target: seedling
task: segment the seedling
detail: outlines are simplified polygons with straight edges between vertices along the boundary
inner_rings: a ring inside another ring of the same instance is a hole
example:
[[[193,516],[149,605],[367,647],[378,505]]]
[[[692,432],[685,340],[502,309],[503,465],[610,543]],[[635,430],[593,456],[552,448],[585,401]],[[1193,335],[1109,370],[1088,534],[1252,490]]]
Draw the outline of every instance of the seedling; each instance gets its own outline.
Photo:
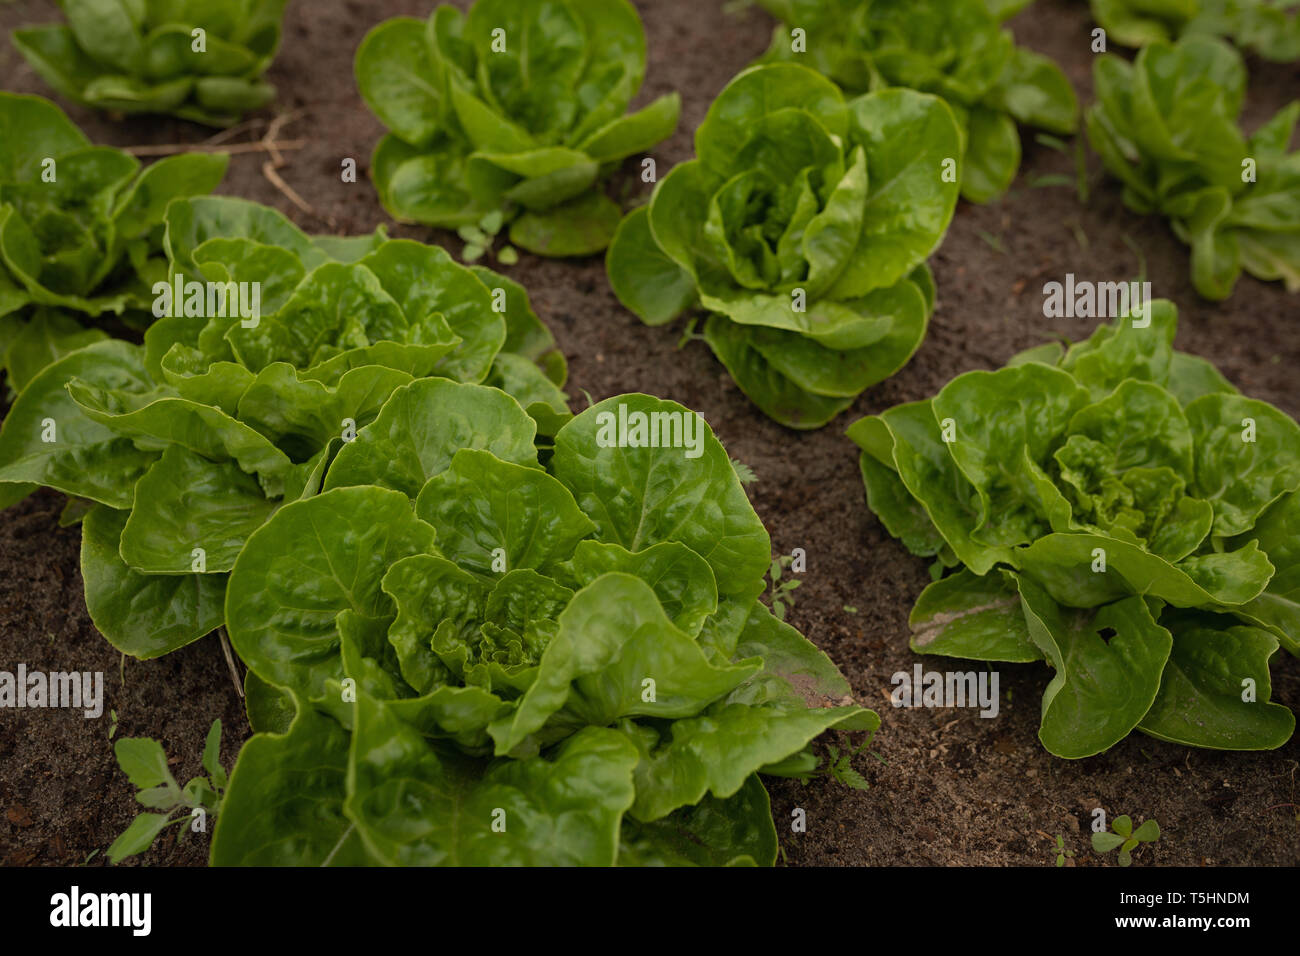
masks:
[[[1090,192],[1088,181],[1088,175],[1087,158],[1082,137],[1075,137],[1074,156],[1076,176],[1076,190],[1081,205],[1087,205]]]
[[[114,750],[119,765],[139,791],[136,796],[137,801],[156,812],[141,812],[107,850],[108,859],[114,864],[148,849],[167,826],[179,823],[178,844],[189,828],[183,825],[198,817],[215,819],[219,814],[229,776],[219,761],[221,721],[216,719],[207,734],[201,762],[208,775],[193,778],[183,788],[178,785],[168,766],[166,755],[160,743],[152,738],[123,738],[117,741]]]
[[[1045,180],[1052,179],[1052,185],[1074,185],[1080,202],[1086,205],[1089,193],[1087,178],[1086,154],[1084,151],[1082,138],[1075,136],[1073,148],[1059,137],[1046,133],[1039,133],[1034,136],[1037,143],[1062,153],[1072,153],[1075,166],[1075,175],[1073,179],[1069,177],[1041,177],[1030,184],[1032,188],[1049,184]]]
[[[859,790],[869,790],[869,782],[852,765],[852,760],[871,743],[870,734],[859,747],[851,751],[847,751],[841,754],[838,747],[832,744],[827,746],[828,756],[823,773],[844,785]]]
[[[683,332],[676,345],[676,349],[680,350],[686,347],[692,341],[707,341],[706,336],[697,332],[698,319],[692,318],[686,322]]]
[[[773,614],[781,621],[785,620],[787,610],[793,607],[795,602],[792,592],[801,585],[800,579],[781,580],[783,572],[789,568],[792,560],[790,556],[781,556],[772,561],[769,573],[770,579],[770,597]]]
[[[1041,132],[1036,134],[1034,138],[1037,143],[1062,153],[1067,152],[1069,148],[1067,143],[1062,138],[1046,133]]]
[[[752,484],[758,481],[757,475],[751,467],[737,459],[729,459],[742,485],[747,485]]]
[[[978,237],[987,245],[996,252],[1001,255],[1006,255],[1006,250],[1000,238],[1000,237],[981,229],[977,231]]]
[[[1145,821],[1134,831],[1131,818],[1125,814],[1111,821],[1111,831],[1094,832],[1091,838],[1094,851],[1101,855],[1119,847],[1118,862],[1121,867],[1128,867],[1132,861],[1132,851],[1142,843],[1154,843],[1160,838],[1160,829],[1158,823],[1153,819]]]
[[[1071,217],[1065,221],[1066,228],[1070,231],[1080,249],[1087,251],[1090,247],[1090,241],[1085,231],[1082,226],[1076,218]]]
[[[860,745],[843,752],[834,744],[827,744],[827,758],[823,761],[806,751],[781,763],[779,773],[771,767],[766,771],[799,780],[804,786],[818,778],[829,778],[854,789],[869,790],[869,782],[853,765],[854,759],[867,750],[874,738],[874,732],[866,734]],[[870,756],[874,757],[883,764],[887,761],[880,755],[871,751]]]
[[[1142,249],[1132,238],[1128,233],[1124,233],[1121,238],[1124,243],[1135,255],[1138,261],[1138,269],[1136,281],[1140,283],[1147,280],[1147,262],[1145,254]]]
[[[1072,859],[1075,855],[1074,851],[1065,848],[1063,837],[1059,834],[1055,836],[1056,844],[1056,860],[1055,865],[1058,867],[1064,867],[1067,859]]]

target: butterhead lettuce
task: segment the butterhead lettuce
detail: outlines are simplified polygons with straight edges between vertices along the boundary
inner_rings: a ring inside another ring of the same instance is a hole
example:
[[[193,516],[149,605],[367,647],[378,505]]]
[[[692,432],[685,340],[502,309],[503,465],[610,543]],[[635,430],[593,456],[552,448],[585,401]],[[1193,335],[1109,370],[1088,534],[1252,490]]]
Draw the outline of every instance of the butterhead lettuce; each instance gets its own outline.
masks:
[[[958,117],[962,133],[963,154],[961,194],[968,201],[982,203],[994,200],[1008,189],[1020,165],[1021,147],[1017,124],[1068,135],[1078,129],[1077,100],[1071,84],[1053,61],[1016,44],[1011,32],[999,24],[1025,3],[982,0],[759,0],[762,5],[784,22],[777,28],[765,60],[803,63],[827,75],[851,95],[900,86],[942,96]]]
[[[115,324],[139,328],[151,322],[151,284],[168,273],[162,246],[163,214],[171,199],[208,193],[220,183],[227,166],[227,156],[190,154],[165,158],[144,169],[135,158],[115,148],[94,146],[58,107],[41,97],[0,93],[0,365],[12,394],[20,393],[52,362],[81,347],[107,339]],[[28,484],[11,484],[0,490],[0,506],[9,506],[34,488]]]
[[[1002,370],[963,373],[930,400],[908,403],[854,423],[847,433],[858,444],[869,505],[892,535],[948,572],[923,591],[910,615],[914,651],[987,661],[1044,662],[1054,671],[1043,697],[1040,740],[1055,755],[1077,759],[1107,750],[1135,729],[1160,739],[1213,749],[1254,750],[1281,747],[1294,731],[1294,715],[1270,699],[1269,660],[1279,647],[1300,654],[1300,550],[1295,545],[1300,512],[1300,426],[1272,405],[1242,396],[1207,361],[1172,349],[1177,310],[1162,299],[1065,349],[1054,343],[1018,355]]]
[[[354,436],[377,418],[392,394],[409,383],[429,379],[498,385],[517,396],[531,425],[525,441],[547,443],[569,417],[563,392],[564,362],[520,287],[486,270],[471,270],[452,261],[444,250],[377,234],[358,238],[308,237],[273,209],[237,199],[207,197],[172,201],[165,216],[169,276],[155,287],[162,315],[146,331],[143,345],[101,340],[70,352],[38,374],[15,403],[0,435],[0,483],[45,485],[95,503],[83,526],[82,568],[90,617],[113,646],[140,658],[157,657],[203,636],[223,622],[222,601],[229,572],[248,537],[285,505],[320,492],[327,467]],[[221,291],[225,307],[212,311],[213,291]],[[246,309],[246,291],[253,292],[255,308]]]
[[[934,284],[925,261],[944,236],[957,203],[960,130],[951,110],[937,97],[901,88],[845,100],[836,86],[818,73],[793,63],[747,69],[720,93],[696,133],[696,158],[676,166],[656,187],[649,205],[627,215],[607,255],[607,273],[619,300],[649,325],[665,324],[696,305],[709,313],[702,335],[747,396],[768,416],[792,428],[817,429],[849,406],[862,391],[902,368],[922,341],[934,303]],[[953,162],[954,175],[944,182],[943,161]]]
[[[275,89],[261,78],[278,51],[285,0],[60,0],[67,23],[14,30],[14,44],[42,78],[69,101],[114,112],[167,114],[211,126],[232,126],[243,113],[263,107],[274,98]]]
[[[1294,12],[1295,0],[1091,0],[1092,15],[1111,41],[1133,47],[1175,40],[1185,35],[1204,35],[1220,37],[1267,60],[1288,62],[1300,59],[1300,18]]]
[[[57,343],[79,332],[76,316],[84,323],[109,313],[137,325],[148,324],[153,281],[166,275],[167,266],[162,247],[163,215],[171,199],[208,193],[220,183],[229,161],[225,155],[188,154],[165,158],[143,169],[137,159],[116,148],[93,145],[57,106],[38,96],[0,93],[0,321],[12,324],[7,360],[11,387],[18,392],[51,357],[67,350]]]
[[[1282,280],[1290,292],[1300,291],[1300,151],[1288,149],[1300,112],[1300,102],[1289,103],[1247,138],[1239,125],[1248,77],[1240,54],[1222,40],[1193,34],[1173,44],[1160,42],[1144,47],[1132,62],[1108,53],[1093,64],[1097,101],[1086,112],[1087,135],[1109,172],[1122,183],[1124,203],[1138,213],[1158,213],[1168,218],[1175,234],[1191,248],[1191,277],[1196,290],[1208,300],[1227,299],[1243,270],[1262,280]]]
[[[825,729],[875,730],[877,715],[852,703],[847,684],[828,658],[758,602],[771,544],[722,447],[700,418],[678,405],[643,395],[621,395],[592,406],[560,429],[545,465],[531,439],[534,423],[512,398],[480,385],[429,378],[402,386],[326,470],[323,494],[287,505],[250,536],[231,573],[225,606],[231,642],[250,669],[250,713],[257,731],[239,757],[214,838],[211,861],[218,865],[519,865],[772,864],[777,838],[759,771],[774,772]],[[692,456],[684,448],[608,442],[609,419],[622,415],[697,429]]]
[[[358,49],[355,67],[361,96],[390,131],[378,144],[372,160],[372,175],[383,206],[398,220],[451,228],[475,226],[491,215],[508,222],[510,242],[536,254],[555,257],[584,256],[605,250],[618,224],[621,210],[601,189],[616,164],[665,140],[676,129],[681,99],[672,93],[631,114],[626,111],[645,77],[646,40],[639,17],[628,0],[477,0],[466,15],[448,4],[438,5],[426,21],[403,17],[388,20],[371,30]]]

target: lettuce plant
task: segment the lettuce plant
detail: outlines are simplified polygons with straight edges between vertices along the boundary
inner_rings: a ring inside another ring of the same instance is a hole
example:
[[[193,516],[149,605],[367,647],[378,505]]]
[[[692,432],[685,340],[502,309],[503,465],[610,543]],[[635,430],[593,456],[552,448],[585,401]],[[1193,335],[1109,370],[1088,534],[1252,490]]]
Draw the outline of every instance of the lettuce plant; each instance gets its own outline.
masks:
[[[200,198],[173,201],[166,214],[170,277],[155,290],[188,289],[146,332],[143,345],[101,340],[71,352],[36,376],[15,403],[0,435],[0,484],[26,481],[98,503],[85,518],[81,558],[88,610],[96,626],[115,647],[140,658],[156,657],[203,636],[223,622],[222,602],[229,572],[247,537],[285,505],[318,492],[332,456],[377,416],[391,394],[406,383],[431,377],[499,385],[521,398],[544,436],[552,436],[569,417],[564,396],[535,360],[562,382],[565,366],[520,287],[490,272],[458,266],[442,249],[376,235],[350,239],[307,237],[277,212],[240,199]],[[257,288],[261,310],[203,308],[206,283],[234,297]]]
[[[1228,39],[1235,45],[1268,60],[1288,62],[1300,59],[1300,18],[1293,13],[1298,0],[1091,0],[1092,16],[1112,40],[1127,46],[1138,47],[1153,43],[1171,41],[1187,35],[1207,35]]]
[[[924,91],[943,97],[958,115],[963,133],[962,197],[979,204],[995,199],[1009,187],[1019,166],[1022,151],[1016,123],[1068,135],[1077,129],[1077,101],[1072,86],[1054,62],[1015,43],[1012,33],[1000,27],[1000,21],[1018,10],[1024,3],[991,3],[986,0],[758,0],[781,21],[765,60],[803,62],[829,76],[850,95],[897,86]]]
[[[601,190],[601,182],[620,161],[651,148],[675,131],[681,105],[677,93],[661,97],[638,112],[624,115],[645,74],[646,50],[641,21],[628,0],[477,0],[466,15],[446,3],[437,7],[426,22],[410,18],[386,20],[369,33],[357,51],[355,69],[361,95],[390,132],[379,143],[372,159],[372,175],[383,206],[398,220],[451,228],[477,228],[487,218],[497,226],[509,220],[509,241],[539,255],[559,257],[590,255],[606,248],[620,219],[619,207]]]
[[[171,199],[210,192],[224,177],[227,156],[190,154],[162,159],[142,171],[137,160],[116,148],[94,146],[58,107],[40,97],[0,93],[0,365],[11,393],[20,393],[46,366],[68,352],[109,337],[102,326],[118,322],[140,327],[150,321],[151,282],[167,273],[161,242],[163,212]],[[0,486],[0,507],[9,506],[34,489],[30,484]]]
[[[68,23],[17,30],[13,35],[15,45],[42,78],[67,99],[91,107],[123,113],[167,114],[211,126],[230,126],[245,112],[263,107],[274,98],[275,89],[261,78],[279,49],[284,0],[60,0]]]
[[[912,646],[919,653],[993,661],[1046,661],[1055,673],[1044,694],[1040,740],[1057,757],[1086,757],[1111,747],[1133,730],[1194,747],[1246,750],[1282,747],[1296,726],[1291,710],[1269,701],[1269,659],[1279,646],[1300,654],[1300,427],[1275,407],[1241,396],[1207,361],[1172,349],[1177,313],[1171,303],[1160,300],[1066,350],[1054,342],[1017,356],[998,372],[966,372],[928,401],[908,403],[854,423],[848,433],[860,447],[870,509],[913,553],[936,558],[936,569],[958,567],[922,592],[911,614]]]
[[[1087,135],[1110,173],[1122,181],[1124,203],[1138,213],[1159,213],[1169,218],[1175,234],[1191,247],[1191,278],[1198,293],[1211,300],[1227,299],[1243,269],[1261,280],[1283,280],[1290,292],[1300,291],[1300,152],[1287,150],[1300,112],[1300,101],[1289,104],[1248,138],[1238,126],[1247,80],[1241,56],[1222,40],[1192,35],[1175,44],[1155,43],[1140,50],[1133,64],[1112,54],[1100,57],[1093,68],[1098,100],[1087,112]]]
[[[648,206],[633,211],[622,223],[606,259],[610,282],[619,299],[649,325],[666,323],[697,304],[709,313],[702,335],[746,395],[767,415],[792,428],[819,428],[850,405],[859,393],[902,368],[922,341],[934,303],[934,285],[925,261],[946,232],[957,201],[956,177],[944,182],[942,164],[960,157],[960,134],[953,114],[940,98],[900,88],[867,94],[846,102],[836,86],[815,71],[792,63],[754,67],[734,79],[718,96],[696,134],[696,159],[679,165],[658,183]]]
[[[148,323],[152,283],[167,274],[161,239],[164,210],[173,198],[209,193],[220,183],[228,163],[225,155],[186,154],[163,159],[143,170],[135,157],[112,147],[94,146],[58,107],[41,97],[0,93],[0,332],[0,353],[12,390],[19,391],[53,358],[104,333],[85,329],[82,324],[109,313],[137,325]]]
[[[931,400],[908,403],[853,423],[848,434],[862,448],[861,465],[871,510],[916,555],[936,557],[936,569],[957,568],[924,589],[910,616],[915,651],[976,660],[1045,663],[1055,672],[1043,695],[1040,740],[1051,753],[1073,759],[1100,753],[1136,729],[1153,737],[1192,746],[1230,750],[1274,749],[1291,738],[1295,716],[1270,700],[1269,660],[1280,645],[1295,656],[1300,647],[1300,426],[1272,405],[1242,396],[1205,360],[1173,350],[1176,309],[1158,300],[1066,350],[1055,342],[1023,353],[998,372],[974,371],[956,377]]]
[[[533,442],[534,422],[512,398],[483,386],[427,378],[402,386],[327,468],[322,495],[287,505],[250,536],[232,571],[225,605],[231,642],[249,668],[249,713],[257,731],[238,757],[214,837],[211,862],[218,865],[485,864],[590,865],[773,863],[777,838],[760,772],[805,776],[816,761],[804,748],[825,729],[875,730],[877,715],[852,703],[848,686],[829,659],[759,602],[771,544],[722,447],[699,417],[674,403],[639,394],[614,397],[591,407],[561,428],[544,465]]]

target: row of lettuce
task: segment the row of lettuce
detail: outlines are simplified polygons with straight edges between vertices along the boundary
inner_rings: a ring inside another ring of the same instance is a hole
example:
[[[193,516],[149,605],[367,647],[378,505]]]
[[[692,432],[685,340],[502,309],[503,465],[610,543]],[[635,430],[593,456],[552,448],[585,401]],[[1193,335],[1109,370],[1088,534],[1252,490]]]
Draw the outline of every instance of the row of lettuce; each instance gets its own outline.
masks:
[[[939,92],[970,116],[975,134],[964,195],[976,202],[995,195],[1010,182],[1020,152],[1015,130],[1002,113],[1043,128],[1072,132],[1070,116],[1061,110],[1070,90],[1052,64],[1018,46],[998,25],[1029,5],[1030,0],[760,0],[761,6],[780,20],[767,59],[801,57],[852,94],[894,85]],[[12,41],[50,87],[72,102],[116,112],[168,114],[213,126],[227,126],[272,101],[276,92],[262,77],[279,51],[286,0],[61,0],[65,22],[15,30]],[[627,3],[584,0],[476,0],[467,27],[452,6],[439,6],[429,24],[429,41],[454,68],[462,89],[475,96],[500,119],[521,121],[527,133],[549,145],[577,146],[584,136],[553,136],[568,131],[587,133],[623,113],[645,74],[644,40],[634,12]],[[1190,36],[1221,38],[1264,59],[1287,63],[1300,59],[1300,27],[1292,0],[1090,0],[1092,16],[1112,42],[1136,48]],[[373,43],[385,53],[408,57],[423,45],[421,22],[400,17],[385,23]],[[428,150],[439,130],[401,120],[390,127],[402,144]],[[531,71],[507,38],[527,35],[545,70]],[[481,75],[475,68],[488,51],[510,54]],[[648,133],[670,108],[662,101],[641,123]],[[446,90],[435,64],[435,83],[423,91],[425,98]],[[504,51],[479,41],[504,30]],[[791,45],[790,28],[802,30],[806,42],[798,50]],[[463,162],[470,149],[448,149]]]
[[[695,135],[696,156],[658,180],[648,206],[627,216],[606,190],[617,168],[669,138],[678,126],[681,99],[673,92],[628,112],[645,79],[647,52],[642,22],[628,0],[477,0],[466,13],[442,4],[425,20],[398,16],[373,28],[357,48],[355,71],[361,96],[388,130],[372,156],[371,174],[383,206],[399,221],[460,230],[472,258],[484,254],[504,230],[510,244],[497,254],[512,263],[516,247],[544,256],[586,256],[606,250],[610,280],[621,301],[647,323],[661,325],[689,311],[705,314],[702,336],[745,394],[767,415],[793,428],[818,429],[907,362],[923,339],[937,292],[924,262],[943,240],[958,198],[991,202],[1011,187],[1021,160],[1020,125],[1062,135],[1076,133],[1080,116],[1073,87],[1055,63],[1017,44],[1002,22],[1026,4],[985,0],[763,0],[781,22],[761,63],[724,89]],[[1094,15],[1115,41],[1143,46],[1134,64],[1112,53],[1096,58],[1096,101],[1086,113],[1087,136],[1134,211],[1161,214],[1190,249],[1193,285],[1206,299],[1226,299],[1242,272],[1300,291],[1300,153],[1287,150],[1300,108],[1292,103],[1249,137],[1240,128],[1247,71],[1229,39],[1274,60],[1300,58],[1300,20],[1269,0],[1175,0],[1159,3],[1094,0]],[[18,45],[60,92],[76,101],[118,109],[163,110],[194,118],[236,106],[233,83],[247,99],[277,47],[284,1],[240,5],[194,0],[140,6],[113,0],[72,0],[66,24],[19,32]],[[175,44],[198,31],[211,47],[187,54]],[[93,48],[98,66],[81,62]]]
[[[908,361],[925,334],[936,291],[924,261],[943,240],[959,197],[990,202],[1009,188],[1020,162],[1018,123],[1062,134],[1076,131],[1079,110],[1071,84],[1052,62],[1016,44],[999,19],[983,2],[769,4],[784,20],[762,65],[744,73],[722,90],[695,134],[696,156],[659,180],[648,205],[624,217],[597,186],[619,161],[650,148],[674,130],[679,104],[669,95],[628,116],[621,113],[643,77],[644,46],[634,14],[626,11],[628,62],[612,65],[593,55],[592,40],[605,36],[574,11],[566,29],[555,28],[550,48],[567,67],[545,82],[521,84],[518,63],[493,51],[491,27],[508,21],[497,4],[480,0],[466,17],[440,6],[426,22],[399,17],[372,30],[357,52],[357,75],[363,97],[390,131],[374,153],[373,170],[381,201],[396,219],[464,230],[488,216],[511,219],[510,242],[543,255],[587,254],[608,247],[607,272],[621,302],[649,324],[663,324],[695,309],[706,313],[702,336],[742,389],[765,414],[792,428],[819,428]],[[1286,151],[1300,104],[1289,105],[1248,140],[1239,129],[1246,74],[1239,55],[1223,41],[1195,31],[1176,45],[1160,42],[1141,52],[1135,65],[1109,54],[1096,63],[1098,102],[1088,112],[1088,135],[1135,210],[1168,216],[1177,235],[1191,246],[1193,283],[1207,298],[1226,298],[1242,271],[1300,289],[1300,153]],[[583,100],[582,90],[602,75],[636,78],[629,86]],[[513,12],[527,23],[527,4]]]

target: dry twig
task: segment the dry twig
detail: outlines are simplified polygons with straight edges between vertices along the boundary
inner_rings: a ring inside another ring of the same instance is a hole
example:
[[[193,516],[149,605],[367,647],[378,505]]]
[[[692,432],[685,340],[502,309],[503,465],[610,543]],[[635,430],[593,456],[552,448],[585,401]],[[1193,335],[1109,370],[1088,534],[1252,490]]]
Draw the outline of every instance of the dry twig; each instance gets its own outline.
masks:
[[[270,151],[271,147],[263,141],[247,143],[239,143],[227,145],[210,145],[205,143],[193,144],[162,144],[125,147],[124,151],[136,157],[154,157],[174,155],[189,152],[216,153],[227,153],[232,155]],[[306,140],[289,140],[275,143],[275,150],[298,150],[305,146]]]
[[[301,211],[318,219],[328,224],[331,229],[337,228],[337,222],[333,217],[319,212],[302,198],[277,172],[274,163],[269,160],[263,163],[262,170],[264,176]]]
[[[225,628],[221,627],[218,632],[223,653],[228,666],[231,678],[240,699],[244,699],[244,693],[242,685],[234,659],[232,649]]]

